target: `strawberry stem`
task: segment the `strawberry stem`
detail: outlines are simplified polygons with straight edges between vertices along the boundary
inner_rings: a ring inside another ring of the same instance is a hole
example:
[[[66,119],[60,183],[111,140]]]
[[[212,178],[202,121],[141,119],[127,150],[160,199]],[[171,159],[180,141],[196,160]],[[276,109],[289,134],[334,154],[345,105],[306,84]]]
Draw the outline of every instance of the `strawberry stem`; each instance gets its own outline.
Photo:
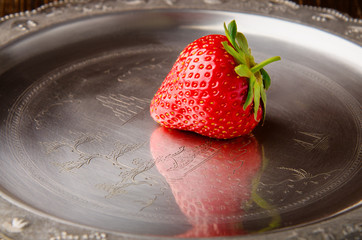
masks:
[[[247,97],[243,107],[244,110],[253,103],[254,105],[253,112],[254,110],[254,119],[257,120],[257,114],[260,104],[260,100],[262,103],[263,111],[262,122],[264,122],[266,111],[266,95],[265,91],[270,87],[271,80],[268,74],[264,69],[265,66],[273,62],[281,60],[279,56],[272,57],[261,62],[256,64],[250,50],[246,37],[241,33],[237,31],[237,27],[235,19],[228,24],[228,26],[224,23],[225,34],[229,42],[226,41],[222,43],[223,46],[228,53],[233,56],[235,60],[239,65],[235,67],[235,71],[239,76],[249,78],[249,86]],[[229,43],[232,45],[230,47]]]
[[[275,57],[272,57],[261,62],[254,66],[250,69],[252,73],[255,73],[260,70],[265,66],[269,64],[270,63],[281,60],[282,59],[278,56],[273,56]]]

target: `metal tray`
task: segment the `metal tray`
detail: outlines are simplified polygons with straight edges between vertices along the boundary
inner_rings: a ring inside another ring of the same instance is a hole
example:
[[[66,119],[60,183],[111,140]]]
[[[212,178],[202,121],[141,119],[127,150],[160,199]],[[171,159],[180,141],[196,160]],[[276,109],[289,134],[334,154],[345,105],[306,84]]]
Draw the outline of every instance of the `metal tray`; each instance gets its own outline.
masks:
[[[361,21],[326,9],[303,8],[287,1],[103,1],[67,1],[48,5],[35,11],[13,15],[1,19],[0,58],[0,115],[1,119],[0,152],[0,239],[147,239],[197,237],[272,239],[355,239],[361,236],[361,118],[362,74]],[[268,92],[268,110],[265,125],[257,128],[252,136],[226,141],[218,141],[183,132],[164,130],[149,117],[150,100],[185,44],[203,35],[223,32],[222,24],[233,19],[246,35],[257,61],[279,54],[283,60],[267,67],[272,79],[272,86]]]

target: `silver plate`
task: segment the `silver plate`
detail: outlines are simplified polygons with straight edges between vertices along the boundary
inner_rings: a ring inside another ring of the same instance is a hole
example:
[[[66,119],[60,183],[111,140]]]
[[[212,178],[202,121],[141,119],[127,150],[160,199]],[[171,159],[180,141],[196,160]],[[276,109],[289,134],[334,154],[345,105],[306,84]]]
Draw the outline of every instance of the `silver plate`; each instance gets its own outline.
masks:
[[[232,10],[230,1],[218,6],[219,1],[190,2],[188,7],[176,1],[146,1],[106,2],[101,5],[95,2],[61,4],[29,13],[2,19],[0,29],[5,31],[0,50],[0,115],[1,119],[0,152],[0,187],[2,199],[0,210],[0,238],[29,239],[95,239],[207,237],[223,237],[229,235],[239,238],[288,238],[330,236],[354,237],[360,235],[361,165],[361,139],[362,51],[360,38],[351,31],[330,33],[310,25],[281,18],[300,11],[298,5],[280,1],[240,2],[240,12],[219,10]],[[178,54],[186,44],[203,35],[223,32],[222,23],[237,20],[239,29],[245,33],[257,60],[280,54],[283,60],[267,67],[272,79],[272,86],[268,93],[268,110],[265,125],[256,129],[253,136],[229,141],[217,141],[182,132],[167,132],[151,120],[148,110],[150,100],[171,67]],[[343,15],[315,11],[313,16],[343,18]],[[351,25],[360,27],[360,21],[353,20]]]

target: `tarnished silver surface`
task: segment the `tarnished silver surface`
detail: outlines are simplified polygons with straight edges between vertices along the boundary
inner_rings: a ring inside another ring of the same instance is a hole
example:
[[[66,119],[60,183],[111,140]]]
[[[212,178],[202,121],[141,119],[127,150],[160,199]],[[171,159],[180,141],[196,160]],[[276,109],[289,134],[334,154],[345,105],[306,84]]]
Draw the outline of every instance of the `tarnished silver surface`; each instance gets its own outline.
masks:
[[[302,7],[288,1],[106,1],[67,1],[45,6],[35,11],[4,17],[0,23],[0,115],[1,119],[0,152],[0,239],[148,239],[192,237],[224,237],[231,234],[236,239],[358,239],[361,235],[361,132],[362,22],[330,10]],[[166,132],[150,119],[148,111],[150,100],[183,47],[194,39],[210,33],[222,33],[222,23],[236,18],[239,29],[245,33],[257,60],[276,55],[282,56],[282,62],[267,67],[273,82],[268,94],[268,110],[265,125],[256,129],[254,136],[228,141],[217,141],[177,131]]]

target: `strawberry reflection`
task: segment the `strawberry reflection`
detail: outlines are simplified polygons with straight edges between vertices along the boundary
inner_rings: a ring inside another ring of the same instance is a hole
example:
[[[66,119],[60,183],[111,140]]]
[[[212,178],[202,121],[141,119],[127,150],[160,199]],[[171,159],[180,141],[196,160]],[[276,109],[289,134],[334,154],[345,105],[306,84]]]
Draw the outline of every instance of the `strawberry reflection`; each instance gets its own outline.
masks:
[[[262,168],[263,160],[261,147],[254,136],[241,137],[230,140],[215,140],[191,133],[160,127],[154,131],[151,137],[151,151],[158,170],[164,176],[170,187],[177,203],[183,213],[188,219],[193,228],[180,237],[205,237],[239,235],[245,234],[242,223],[244,212],[244,207],[254,201],[261,208],[271,209],[267,202],[257,195],[256,190]]]

